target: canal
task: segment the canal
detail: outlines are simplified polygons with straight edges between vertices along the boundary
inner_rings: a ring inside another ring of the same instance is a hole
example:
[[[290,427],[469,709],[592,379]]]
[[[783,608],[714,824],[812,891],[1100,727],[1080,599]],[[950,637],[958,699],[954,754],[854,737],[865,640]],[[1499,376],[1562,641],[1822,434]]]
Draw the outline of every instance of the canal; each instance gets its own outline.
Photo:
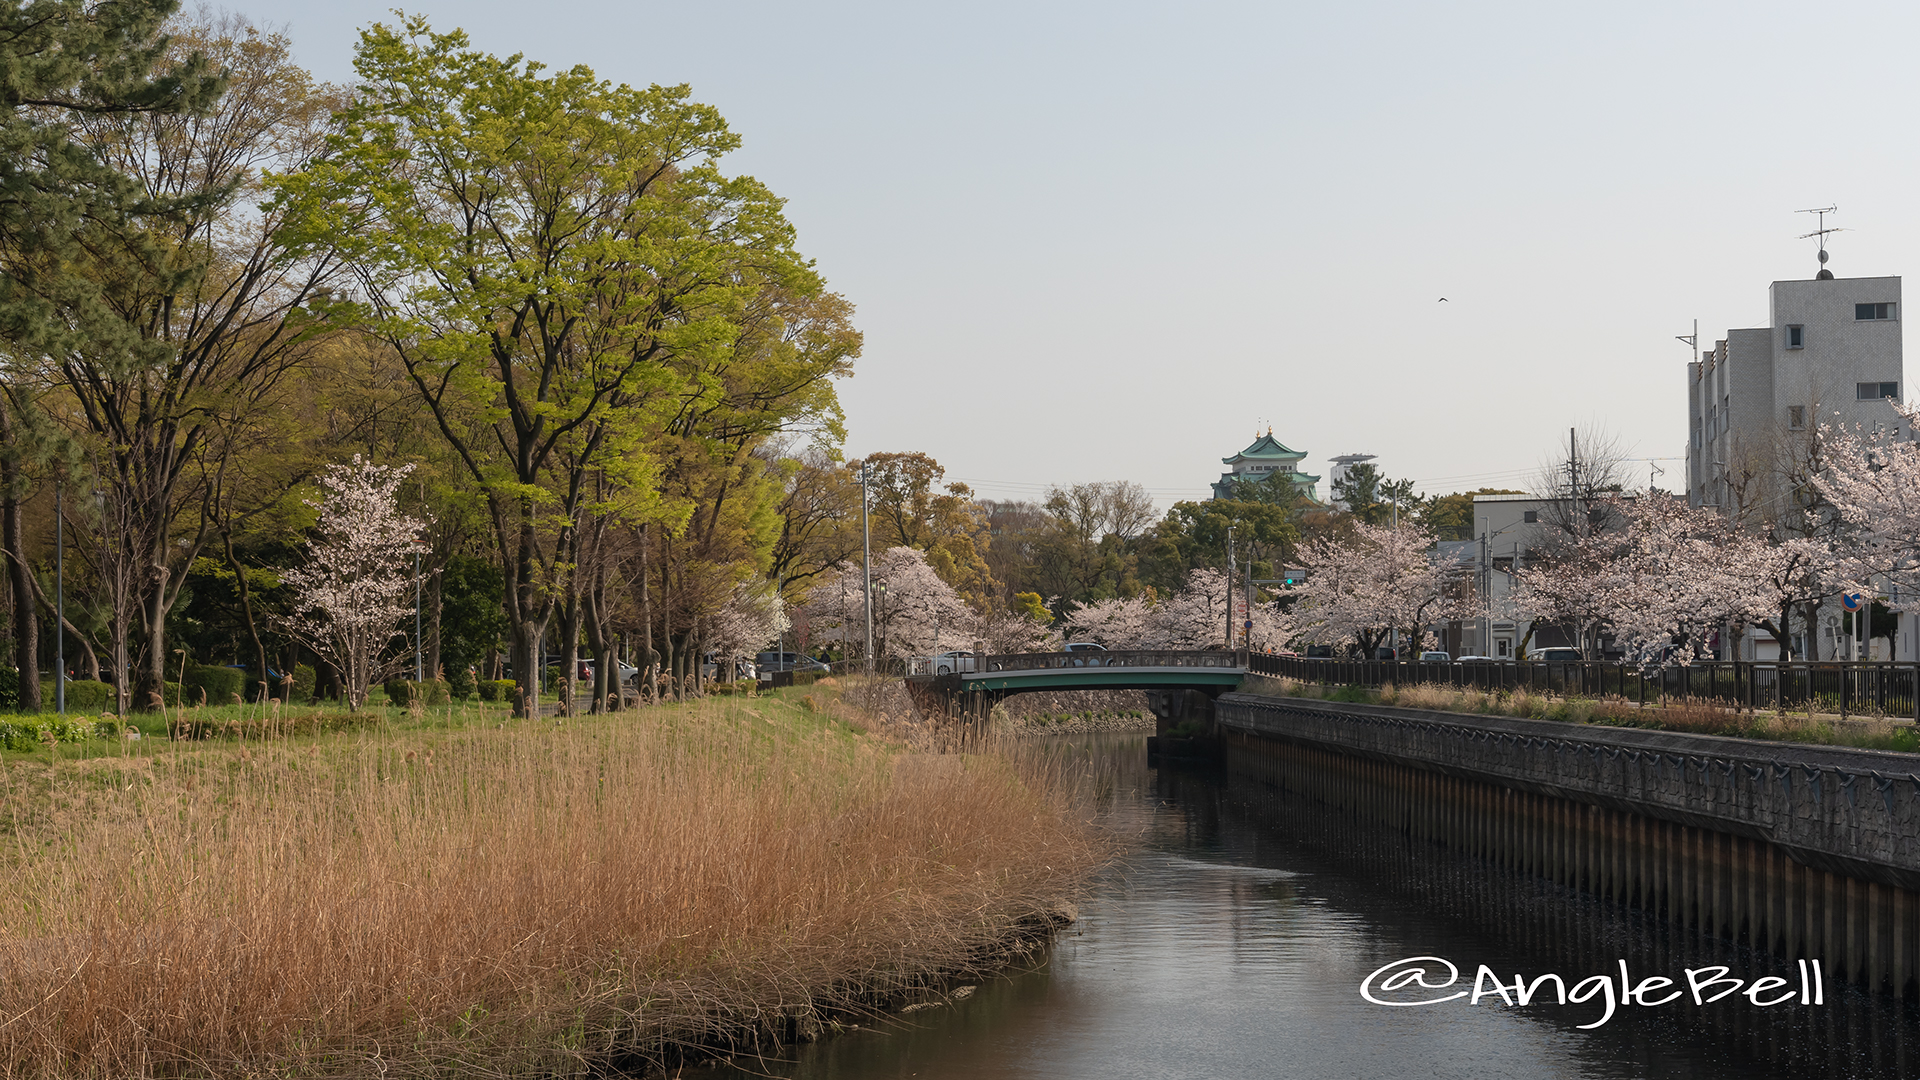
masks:
[[[790,1058],[699,1070],[711,1077],[867,1078],[1190,1077],[1730,1078],[1897,1077],[1920,1075],[1920,1024],[1912,1007],[1857,992],[1811,967],[1667,929],[1639,913],[1338,815],[1274,782],[1200,765],[1150,766],[1138,735],[1062,738],[1050,746],[1096,789],[1104,824],[1132,841],[1133,853],[1100,877],[1080,914],[1042,961],[984,982],[948,1003],[873,1022],[842,1036],[794,1049]],[[1517,980],[1534,990],[1530,1004],[1518,1003]]]

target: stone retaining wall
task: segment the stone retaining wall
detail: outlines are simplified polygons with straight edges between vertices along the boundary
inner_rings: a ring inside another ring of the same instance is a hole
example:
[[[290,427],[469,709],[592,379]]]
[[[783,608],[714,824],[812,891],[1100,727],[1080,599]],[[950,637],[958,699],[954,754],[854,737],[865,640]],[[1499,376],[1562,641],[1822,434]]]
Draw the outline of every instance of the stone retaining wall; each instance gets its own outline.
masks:
[[[1227,694],[1215,706],[1220,729],[1306,743],[1381,760],[1773,843],[1807,866],[1920,891],[1920,755],[1407,709],[1306,699]]]

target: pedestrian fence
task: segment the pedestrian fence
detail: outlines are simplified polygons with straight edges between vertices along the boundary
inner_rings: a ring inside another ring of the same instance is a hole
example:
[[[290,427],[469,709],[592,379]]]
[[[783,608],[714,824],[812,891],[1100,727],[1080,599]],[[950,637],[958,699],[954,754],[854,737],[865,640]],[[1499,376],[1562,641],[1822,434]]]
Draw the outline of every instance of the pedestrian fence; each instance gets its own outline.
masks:
[[[1436,684],[1490,691],[1516,690],[1596,697],[1612,695],[1646,704],[1670,697],[1710,700],[1748,710],[1807,711],[1920,720],[1920,665],[1913,662],[1805,662],[1703,661],[1644,669],[1628,663],[1592,661],[1496,661],[1348,660],[1252,654],[1247,664],[1250,672],[1317,684],[1367,686]]]

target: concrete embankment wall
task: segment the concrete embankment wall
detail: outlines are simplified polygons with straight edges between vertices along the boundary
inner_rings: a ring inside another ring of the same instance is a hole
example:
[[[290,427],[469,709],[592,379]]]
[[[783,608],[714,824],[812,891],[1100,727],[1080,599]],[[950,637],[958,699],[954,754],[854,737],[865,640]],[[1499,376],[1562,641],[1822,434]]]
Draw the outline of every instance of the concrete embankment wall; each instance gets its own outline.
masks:
[[[1229,693],[1216,702],[1216,720],[1229,748],[1229,765],[1353,813],[1521,872],[1535,874],[1661,916],[1672,925],[1793,957],[1819,957],[1833,973],[1867,986],[1913,995],[1920,985],[1920,756]]]

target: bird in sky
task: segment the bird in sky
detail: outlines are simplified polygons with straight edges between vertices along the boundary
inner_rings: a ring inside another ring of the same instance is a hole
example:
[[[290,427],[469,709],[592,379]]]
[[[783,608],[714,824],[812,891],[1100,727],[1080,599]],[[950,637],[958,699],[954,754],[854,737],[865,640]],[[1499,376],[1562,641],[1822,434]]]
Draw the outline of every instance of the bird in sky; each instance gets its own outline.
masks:
[[[1448,298],[1444,297],[1440,297],[1438,302],[1449,302]]]

